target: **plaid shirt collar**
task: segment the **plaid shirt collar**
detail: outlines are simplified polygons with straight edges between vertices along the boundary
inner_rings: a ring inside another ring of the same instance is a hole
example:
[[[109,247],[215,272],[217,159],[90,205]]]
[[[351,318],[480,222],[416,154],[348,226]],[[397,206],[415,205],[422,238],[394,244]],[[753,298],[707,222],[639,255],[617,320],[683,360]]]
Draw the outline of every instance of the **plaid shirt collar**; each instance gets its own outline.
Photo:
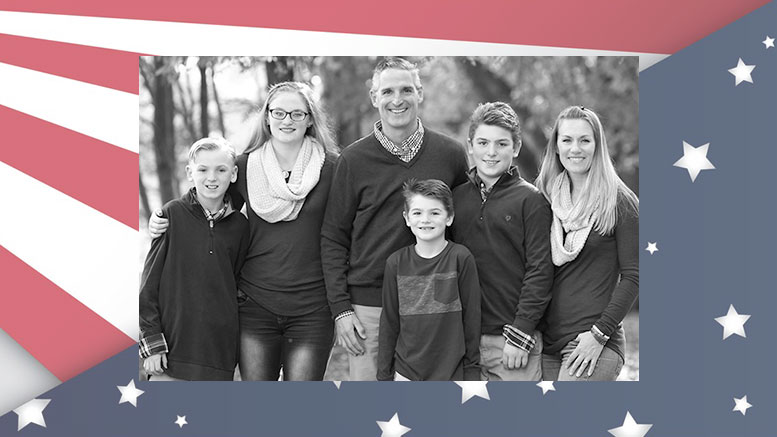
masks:
[[[212,213],[203,206],[200,203],[197,198],[196,187],[191,187],[188,193],[189,203],[193,206],[199,207],[202,212],[208,221],[217,221],[235,211],[231,204],[231,198],[228,193],[225,193],[224,198],[224,204],[220,210],[214,213]]]
[[[379,119],[374,126],[374,135],[385,149],[391,154],[396,156],[405,162],[411,161],[419,151],[422,144],[424,133],[424,129],[420,119],[417,118],[418,129],[399,145],[395,144],[382,133],[382,123]]]

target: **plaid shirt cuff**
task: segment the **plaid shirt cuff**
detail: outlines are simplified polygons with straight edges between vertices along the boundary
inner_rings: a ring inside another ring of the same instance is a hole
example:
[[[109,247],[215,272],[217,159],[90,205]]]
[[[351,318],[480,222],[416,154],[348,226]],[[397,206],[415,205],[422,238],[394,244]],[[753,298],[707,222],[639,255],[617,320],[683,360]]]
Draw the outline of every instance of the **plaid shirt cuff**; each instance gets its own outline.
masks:
[[[141,339],[139,343],[139,351],[140,357],[144,359],[156,354],[165,353],[169,352],[167,343],[163,333],[159,333]]]
[[[505,324],[503,331],[503,335],[508,343],[529,353],[535,347],[535,339],[530,335],[525,334],[525,333],[509,324]]]

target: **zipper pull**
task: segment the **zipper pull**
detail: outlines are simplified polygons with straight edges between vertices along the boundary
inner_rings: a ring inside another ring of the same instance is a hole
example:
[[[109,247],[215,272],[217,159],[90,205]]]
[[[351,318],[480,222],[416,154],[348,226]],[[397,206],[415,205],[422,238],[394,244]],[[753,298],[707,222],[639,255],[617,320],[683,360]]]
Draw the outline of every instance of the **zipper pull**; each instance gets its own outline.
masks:
[[[209,224],[210,232],[209,230],[210,237],[209,246],[209,254],[213,254],[213,234],[214,224],[214,220],[210,219],[209,220]]]

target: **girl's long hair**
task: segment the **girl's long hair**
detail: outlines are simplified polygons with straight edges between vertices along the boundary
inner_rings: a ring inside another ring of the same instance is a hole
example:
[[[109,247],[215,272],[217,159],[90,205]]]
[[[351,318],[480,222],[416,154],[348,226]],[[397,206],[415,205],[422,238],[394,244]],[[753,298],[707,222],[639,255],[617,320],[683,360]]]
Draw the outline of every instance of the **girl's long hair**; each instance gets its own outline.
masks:
[[[276,95],[282,92],[297,92],[306,103],[312,123],[307,129],[305,135],[313,137],[323,146],[326,151],[334,153],[337,151],[331,130],[328,121],[319,101],[316,97],[311,87],[301,82],[282,82],[272,86],[269,90],[267,98],[259,111],[259,120],[251,139],[244,153],[249,153],[263,146],[272,137],[269,126],[269,107]]]
[[[563,110],[556,120],[544,154],[540,171],[535,184],[550,202],[552,185],[557,176],[565,171],[558,154],[558,131],[561,120],[572,119],[583,119],[591,126],[594,135],[595,149],[590,169],[579,199],[573,208],[570,220],[584,219],[591,216],[595,218],[593,229],[602,235],[610,234],[616,226],[618,214],[618,202],[621,196],[632,211],[638,215],[639,201],[637,197],[619,177],[611,160],[603,128],[599,118],[593,110],[579,106],[572,106]]]

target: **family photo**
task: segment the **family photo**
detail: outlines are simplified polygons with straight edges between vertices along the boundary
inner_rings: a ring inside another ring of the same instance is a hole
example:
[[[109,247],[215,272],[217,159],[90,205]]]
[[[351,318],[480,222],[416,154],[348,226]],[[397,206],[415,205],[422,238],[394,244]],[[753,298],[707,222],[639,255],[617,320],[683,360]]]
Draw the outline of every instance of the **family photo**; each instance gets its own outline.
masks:
[[[634,57],[140,57],[139,215],[142,265],[139,298],[139,371],[141,379],[156,381],[464,381],[639,381],[639,228],[638,59]]]

